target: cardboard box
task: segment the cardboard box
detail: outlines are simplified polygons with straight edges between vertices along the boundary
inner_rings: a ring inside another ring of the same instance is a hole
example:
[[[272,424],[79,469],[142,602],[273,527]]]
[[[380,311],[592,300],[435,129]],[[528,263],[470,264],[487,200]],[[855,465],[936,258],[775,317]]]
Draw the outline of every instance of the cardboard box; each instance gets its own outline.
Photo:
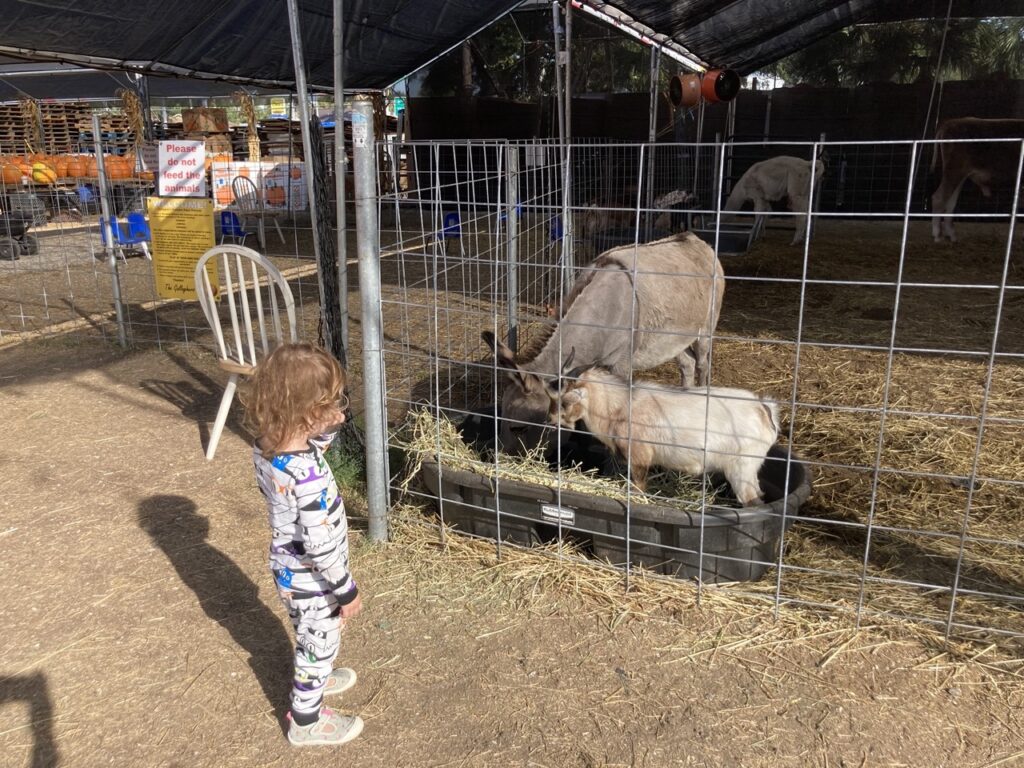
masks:
[[[225,108],[202,108],[183,109],[182,116],[184,133],[225,133],[229,131],[229,125]]]

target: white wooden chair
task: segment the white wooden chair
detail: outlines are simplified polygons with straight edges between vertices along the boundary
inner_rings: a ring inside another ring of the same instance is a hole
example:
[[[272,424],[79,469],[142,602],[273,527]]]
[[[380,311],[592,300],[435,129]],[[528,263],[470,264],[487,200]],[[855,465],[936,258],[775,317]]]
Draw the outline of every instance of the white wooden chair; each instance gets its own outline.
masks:
[[[209,250],[200,257],[195,270],[195,283],[197,295],[205,316],[213,330],[218,350],[220,367],[230,374],[209,439],[206,454],[208,461],[213,458],[235,394],[239,377],[252,374],[257,363],[275,347],[287,339],[295,343],[298,339],[294,300],[289,285],[278,269],[263,255],[243,245],[220,245]],[[216,262],[219,272],[219,288],[212,285],[205,265],[212,260]],[[282,305],[287,317],[287,333],[282,326],[281,316]]]
[[[266,249],[265,230],[265,221],[268,217],[276,228],[282,243],[286,243],[278,218],[278,211],[267,211],[256,184],[249,177],[237,176],[232,180],[232,191],[237,210],[242,220],[242,227],[246,227],[246,221],[250,216],[257,220],[257,236],[261,248]]]

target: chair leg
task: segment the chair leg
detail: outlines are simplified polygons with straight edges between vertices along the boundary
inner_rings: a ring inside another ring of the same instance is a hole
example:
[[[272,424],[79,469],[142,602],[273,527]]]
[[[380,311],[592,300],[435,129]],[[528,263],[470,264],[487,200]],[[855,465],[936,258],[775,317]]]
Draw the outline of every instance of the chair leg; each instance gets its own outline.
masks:
[[[279,222],[276,216],[273,220],[274,225],[276,228],[282,243],[282,244],[286,244],[286,240]]]
[[[236,389],[238,378],[238,374],[231,374],[228,380],[213,427],[212,427],[206,452],[206,460],[212,460],[214,455],[225,424]]]
[[[265,232],[263,216],[257,217],[257,235],[261,251],[266,251]]]
[[[152,261],[152,257],[147,243],[143,241],[139,243],[144,256],[148,261]]]

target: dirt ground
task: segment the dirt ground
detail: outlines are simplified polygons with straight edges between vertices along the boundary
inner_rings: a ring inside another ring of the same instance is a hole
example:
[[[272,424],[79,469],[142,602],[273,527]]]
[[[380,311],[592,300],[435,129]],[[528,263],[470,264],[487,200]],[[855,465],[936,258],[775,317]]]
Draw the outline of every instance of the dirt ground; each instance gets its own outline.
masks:
[[[353,565],[367,608],[346,630],[340,662],[357,669],[361,682],[338,703],[368,721],[364,735],[349,746],[310,753],[290,748],[280,729],[288,689],[290,640],[265,564],[267,534],[262,505],[251,476],[246,435],[232,419],[212,463],[201,452],[223,386],[210,355],[193,347],[123,353],[96,340],[67,335],[0,348],[0,405],[7,417],[3,452],[0,578],[7,584],[0,670],[0,761],[6,766],[282,766],[343,763],[348,766],[959,766],[992,768],[1024,762],[1024,682],[1018,662],[989,658],[985,646],[972,647],[973,661],[912,628],[873,624],[856,630],[842,617],[820,618],[784,605],[776,618],[769,607],[707,596],[698,607],[688,585],[623,594],[618,574],[509,550],[497,561],[492,546],[452,538],[444,549],[434,532],[397,520],[393,543],[372,547],[356,534]],[[350,511],[359,526],[360,499],[351,497]]]

